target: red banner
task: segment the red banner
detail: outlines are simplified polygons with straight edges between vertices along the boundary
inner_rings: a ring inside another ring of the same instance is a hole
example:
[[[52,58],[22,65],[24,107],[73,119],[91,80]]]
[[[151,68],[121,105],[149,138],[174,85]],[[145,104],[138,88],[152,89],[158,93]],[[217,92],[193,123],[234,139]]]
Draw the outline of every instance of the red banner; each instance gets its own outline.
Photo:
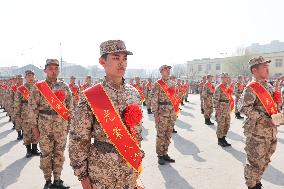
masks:
[[[143,93],[143,88],[138,86],[137,84],[133,84],[132,86],[136,88],[138,90],[140,97],[143,103],[145,101],[145,97]]]
[[[277,109],[274,100],[270,94],[260,83],[254,81],[248,84],[248,85],[253,91],[257,96],[266,110],[269,115],[277,114]]]
[[[69,111],[64,105],[58,98],[51,89],[45,81],[40,81],[35,84],[35,85],[38,89],[42,95],[43,95],[50,105],[63,119],[67,121],[69,118]]]
[[[93,113],[96,117],[97,120],[104,131],[108,138],[116,148],[121,155],[128,163],[134,170],[140,174],[142,170],[142,157],[140,153],[140,149],[137,141],[134,136],[130,134],[120,116],[115,109],[111,100],[101,84],[96,85],[82,92],[87,100],[91,108]]]
[[[209,88],[212,93],[214,93],[215,89],[215,88],[212,84],[211,82],[206,82],[206,86]]]
[[[171,102],[174,109],[177,115],[178,113],[179,115],[180,110],[179,109],[180,101],[179,97],[175,94],[174,89],[172,93],[168,85],[161,79],[160,78],[157,82],[165,93],[168,98]]]
[[[69,86],[70,89],[72,93],[75,97],[77,101],[80,99],[79,94],[79,92],[77,88],[76,89],[76,85],[75,87],[74,85],[70,83]]]
[[[27,100],[28,100],[30,92],[24,85],[20,85],[22,86],[18,87],[18,91],[22,94],[26,101]]]
[[[18,86],[14,85],[11,87],[14,92],[18,91],[17,90],[17,87]]]
[[[234,100],[230,92],[231,91],[228,91],[228,88],[227,88],[221,83],[219,86],[221,90],[222,90],[229,100],[230,104],[230,110],[233,111],[234,107]],[[230,85],[229,89],[232,87]]]

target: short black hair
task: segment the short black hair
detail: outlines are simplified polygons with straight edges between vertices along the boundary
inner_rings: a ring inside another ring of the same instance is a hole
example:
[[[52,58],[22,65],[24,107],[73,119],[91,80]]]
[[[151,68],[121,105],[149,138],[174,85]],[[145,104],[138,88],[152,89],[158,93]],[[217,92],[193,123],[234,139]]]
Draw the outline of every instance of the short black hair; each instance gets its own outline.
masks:
[[[104,54],[100,57],[105,60],[106,60],[108,55],[108,53]]]
[[[251,74],[252,73],[253,74],[252,70],[253,68],[258,69],[260,64],[257,64],[250,67]]]

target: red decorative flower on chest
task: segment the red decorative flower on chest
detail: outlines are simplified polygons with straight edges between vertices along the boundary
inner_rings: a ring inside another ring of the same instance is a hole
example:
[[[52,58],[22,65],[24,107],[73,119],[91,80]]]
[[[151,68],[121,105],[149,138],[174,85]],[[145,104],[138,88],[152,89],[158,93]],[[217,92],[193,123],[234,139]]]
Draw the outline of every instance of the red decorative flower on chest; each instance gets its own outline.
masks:
[[[65,92],[61,89],[59,89],[54,92],[54,93],[61,102],[64,102],[65,98]]]
[[[131,131],[133,129],[135,125],[139,124],[142,119],[142,113],[141,109],[138,104],[131,104],[127,106],[125,110],[124,117],[126,123],[130,128]]]

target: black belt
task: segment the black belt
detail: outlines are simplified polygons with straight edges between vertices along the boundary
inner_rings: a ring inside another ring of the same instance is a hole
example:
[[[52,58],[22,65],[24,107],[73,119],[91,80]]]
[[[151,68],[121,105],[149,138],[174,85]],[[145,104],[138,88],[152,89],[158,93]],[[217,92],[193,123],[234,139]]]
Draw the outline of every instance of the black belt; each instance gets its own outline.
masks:
[[[171,105],[171,103],[169,102],[158,102],[159,105]]]
[[[23,103],[27,104],[29,102],[25,100],[22,100],[21,103]]]
[[[94,143],[92,145],[99,151],[106,153],[117,153],[117,151],[115,147],[111,144],[109,143],[96,140],[94,140]]]
[[[229,100],[219,100],[219,102],[222,102],[229,103]]]
[[[39,110],[40,115],[41,114],[52,115],[57,115],[57,112],[53,110]]]

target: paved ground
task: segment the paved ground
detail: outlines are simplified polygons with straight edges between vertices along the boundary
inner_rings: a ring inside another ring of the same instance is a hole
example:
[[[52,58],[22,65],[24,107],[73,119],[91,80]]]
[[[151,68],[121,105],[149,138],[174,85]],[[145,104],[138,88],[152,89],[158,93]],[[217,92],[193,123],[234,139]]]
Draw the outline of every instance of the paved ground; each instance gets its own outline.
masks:
[[[170,146],[169,154],[176,159],[176,163],[163,166],[158,166],[155,151],[155,129],[152,115],[149,116],[144,113],[144,128],[143,133],[144,137],[143,148],[146,153],[146,156],[143,162],[144,168],[141,179],[146,189],[189,189],[193,188],[202,189],[245,189],[243,174],[243,165],[246,161],[246,156],[244,152],[244,137],[242,133],[242,121],[235,119],[232,115],[231,128],[228,137],[228,141],[232,143],[232,147],[223,149],[216,144],[215,126],[208,127],[203,124],[203,118],[200,112],[199,96],[195,95],[190,95],[190,102],[183,107],[181,115],[177,121],[176,126],[178,133],[173,135],[173,140]],[[11,130],[13,124],[8,122],[8,117],[0,109],[0,189],[41,189],[44,183],[42,172],[39,168],[39,157],[35,157],[28,159],[25,158],[25,149],[21,142],[16,141],[16,132]],[[263,178],[263,184],[265,189],[284,189],[284,126],[279,129],[277,150],[272,158],[272,162],[266,171]],[[77,189],[81,188],[77,178],[73,176],[73,172],[69,164],[68,154],[66,152],[66,160],[63,172],[62,179],[70,185],[72,189]]]

